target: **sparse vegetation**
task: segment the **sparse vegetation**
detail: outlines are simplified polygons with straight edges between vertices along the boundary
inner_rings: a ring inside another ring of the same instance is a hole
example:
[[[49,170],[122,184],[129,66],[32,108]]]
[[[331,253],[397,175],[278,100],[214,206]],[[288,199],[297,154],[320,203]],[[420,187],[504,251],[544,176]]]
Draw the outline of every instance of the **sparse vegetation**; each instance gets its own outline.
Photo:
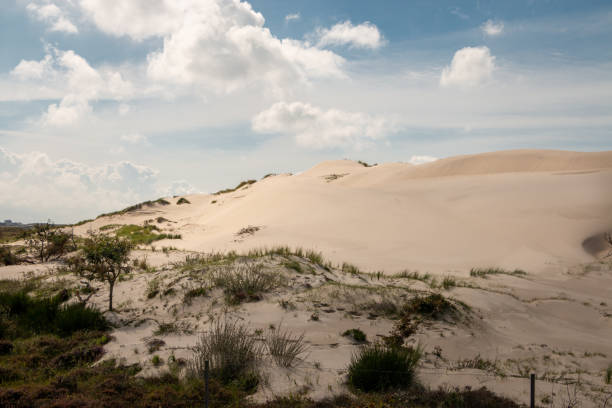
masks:
[[[354,265],[344,262],[341,268],[343,272],[352,274],[356,275],[360,274],[360,272],[359,268]]]
[[[183,300],[186,304],[190,305],[194,298],[206,296],[208,291],[206,287],[200,286],[202,287],[198,287],[192,288],[186,291],[184,295]]]
[[[151,207],[156,205],[160,205],[164,206],[166,205],[170,205],[170,202],[160,197],[159,199],[151,201],[147,201],[133,205],[121,210],[109,213],[105,213],[98,216],[98,218],[109,216],[120,215],[132,212],[137,211],[145,207]]]
[[[76,249],[73,235],[63,231],[49,221],[48,222],[34,225],[26,239],[26,243],[31,253],[41,262],[46,262],[60,258],[68,252]]]
[[[5,266],[18,264],[19,263],[19,259],[12,251],[11,247],[7,246],[0,246],[0,266],[5,265]]]
[[[361,330],[357,328],[358,329],[351,329],[347,330],[342,334],[343,336],[352,338],[354,341],[359,342],[365,342],[366,340],[366,334]]]
[[[612,383],[612,363],[610,363],[606,369],[604,376],[604,382],[609,385]]]
[[[240,229],[236,234],[236,236],[253,235],[253,234],[261,229],[259,226],[248,226]]]
[[[260,300],[262,294],[273,289],[281,284],[281,278],[275,273],[266,271],[263,264],[243,263],[223,268],[213,272],[212,278],[215,285],[224,289],[228,303],[233,304],[238,304],[247,301],[255,301]]]
[[[213,194],[218,195],[233,192],[238,190],[246,186],[256,183],[256,180],[248,180],[240,182],[236,187],[232,188],[230,188],[218,191]]]
[[[511,271],[500,268],[472,268],[470,271],[470,276],[474,277],[478,277],[485,278],[489,275],[499,275],[501,274],[513,276],[524,276],[528,274],[520,269],[516,269]]]
[[[357,163],[358,163],[365,167],[373,167],[377,165],[376,163],[371,165],[364,161],[358,160]]]
[[[178,199],[176,204],[178,205],[187,204],[191,204],[191,202],[187,199],[183,197],[182,197]]]
[[[268,350],[273,359],[279,366],[288,368],[293,366],[297,361],[299,356],[307,352],[307,347],[304,341],[304,334],[294,335],[288,331],[281,328],[281,324],[278,327],[269,329],[266,338],[265,343]]]
[[[417,366],[422,355],[422,350],[420,346],[414,347],[391,347],[378,342],[360,347],[352,357],[348,369],[348,381],[351,386],[359,390],[367,392],[378,391],[384,391],[390,389],[408,388],[415,383]]]
[[[331,182],[348,175],[350,173],[344,173],[340,174],[331,174],[323,176],[323,177],[327,182]]]

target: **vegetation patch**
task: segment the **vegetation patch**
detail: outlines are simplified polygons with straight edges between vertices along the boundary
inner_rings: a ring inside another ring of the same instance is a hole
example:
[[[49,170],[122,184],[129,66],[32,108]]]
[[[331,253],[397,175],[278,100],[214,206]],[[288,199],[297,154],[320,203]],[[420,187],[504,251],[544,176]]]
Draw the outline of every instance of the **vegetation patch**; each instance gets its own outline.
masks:
[[[327,182],[331,182],[348,175],[350,174],[348,173],[337,174],[333,173],[335,174],[331,174],[323,176],[323,177]]]
[[[102,226],[98,229],[101,231],[105,231],[118,228],[122,226],[119,224],[108,224],[103,226]]]
[[[258,226],[246,226],[248,227],[241,228],[235,235],[239,237],[247,235],[252,235],[254,234],[262,228]]]
[[[361,330],[357,328],[358,329],[351,329],[347,330],[342,334],[343,336],[352,338],[354,341],[359,342],[361,343],[366,342],[366,334]]]
[[[408,388],[415,383],[417,366],[422,354],[422,349],[418,347],[391,347],[378,342],[360,347],[358,351],[353,354],[348,369],[348,383],[353,387],[364,392],[383,391],[390,389]]]
[[[121,215],[127,213],[134,212],[142,209],[146,207],[152,207],[156,205],[160,205],[164,206],[166,205],[170,205],[170,202],[162,198],[155,200],[151,200],[136,204],[125,208],[121,210],[109,213],[105,213],[98,216],[97,218],[108,216]]]
[[[256,183],[257,180],[251,180],[253,179],[249,180],[248,180],[240,182],[236,187],[232,188],[230,188],[218,191],[213,194],[218,195],[233,192],[238,190],[246,186]]]
[[[485,278],[490,275],[499,275],[522,276],[526,276],[527,274],[526,272],[520,269],[507,270],[500,268],[472,268],[470,271],[470,276],[474,277],[478,277]]]
[[[180,234],[173,234],[159,233],[160,229],[153,225],[138,226],[138,225],[129,224],[123,226],[116,231],[116,236],[128,240],[135,245],[142,245],[140,244],[148,245],[156,241],[166,239],[180,239],[182,238]]]
[[[15,265],[19,263],[19,258],[12,252],[12,248],[8,246],[0,246],[0,266],[2,266]]]
[[[179,199],[176,204],[178,205],[187,204],[191,204],[191,202],[187,199],[183,197],[179,198]]]

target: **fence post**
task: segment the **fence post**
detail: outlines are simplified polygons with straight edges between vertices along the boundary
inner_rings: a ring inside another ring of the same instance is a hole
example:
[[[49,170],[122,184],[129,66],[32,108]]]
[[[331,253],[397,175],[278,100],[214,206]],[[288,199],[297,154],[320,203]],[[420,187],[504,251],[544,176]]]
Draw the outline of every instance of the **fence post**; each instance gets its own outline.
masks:
[[[209,361],[205,359],[205,408],[209,408]]]
[[[530,408],[535,408],[535,381],[536,377],[534,373],[530,374]]]

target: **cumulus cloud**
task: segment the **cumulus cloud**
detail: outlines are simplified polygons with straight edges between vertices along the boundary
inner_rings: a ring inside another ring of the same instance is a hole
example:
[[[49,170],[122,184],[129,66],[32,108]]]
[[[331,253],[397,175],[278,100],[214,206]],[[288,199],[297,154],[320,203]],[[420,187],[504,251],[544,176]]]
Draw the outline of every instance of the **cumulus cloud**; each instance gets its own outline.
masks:
[[[105,0],[81,0],[79,4],[86,14],[100,29],[109,34],[119,36],[127,36],[137,41],[152,37],[163,37],[163,47],[149,55],[147,73],[151,79],[172,84],[197,85],[204,89],[220,92],[230,92],[239,88],[262,82],[278,88],[300,81],[305,82],[313,78],[343,76],[342,67],[344,59],[331,51],[319,49],[299,40],[277,38],[264,26],[265,20],[261,14],[254,11],[249,3],[237,0],[136,0],[128,2],[112,2]]]
[[[414,165],[418,165],[427,163],[432,162],[438,160],[438,158],[432,156],[424,155],[413,155],[408,162]]]
[[[121,99],[129,96],[132,92],[132,85],[117,72],[104,70],[100,72],[89,65],[87,61],[72,50],[64,51],[49,47],[47,55],[40,61],[31,61],[23,60],[11,71],[11,75],[22,81],[34,81],[46,86],[54,85],[63,91],[64,95],[59,103],[49,105],[47,111],[43,116],[42,121],[44,125],[63,126],[73,124],[92,111],[90,101],[102,98]]]
[[[455,53],[450,65],[443,69],[440,79],[440,85],[445,86],[452,86],[469,87],[478,85],[483,83],[490,79],[495,69],[495,57],[491,55],[490,51],[488,47],[483,46],[481,47],[466,47],[459,50]]]
[[[299,102],[278,102],[255,116],[252,120],[252,127],[255,132],[292,135],[300,146],[318,149],[331,148],[351,148],[360,149],[385,136],[388,132],[392,131],[392,126],[387,120],[362,113],[347,112],[335,109],[325,110],[307,103]]]
[[[135,203],[165,195],[184,194],[197,191],[189,183],[183,180],[164,185],[159,183],[157,171],[148,167],[124,161],[97,166],[91,166],[65,159],[53,160],[46,153],[34,152],[17,154],[0,147],[0,189],[3,193],[0,197],[0,212],[14,216],[27,214],[39,221],[51,216],[59,218],[55,221],[66,222],[76,221],[80,218],[91,217],[103,212],[119,209]]]
[[[69,33],[73,34],[78,33],[77,27],[72,23],[64,11],[55,4],[53,3],[49,3],[43,4],[38,2],[28,4],[26,8],[37,20],[42,21],[50,25],[50,31],[55,31]]]
[[[369,22],[362,23],[354,26],[350,21],[346,21],[336,24],[329,29],[323,28],[319,28],[315,34],[319,37],[318,44],[319,47],[343,45],[347,45],[353,48],[362,48],[377,49],[384,45],[385,41],[377,26]]]
[[[294,14],[289,14],[285,16],[285,22],[287,22],[287,23],[291,21],[298,20],[301,18],[300,13],[292,13]]]
[[[497,36],[503,33],[504,26],[503,22],[493,22],[495,21],[489,19],[484,23],[482,24],[481,29],[483,33],[489,36]]]

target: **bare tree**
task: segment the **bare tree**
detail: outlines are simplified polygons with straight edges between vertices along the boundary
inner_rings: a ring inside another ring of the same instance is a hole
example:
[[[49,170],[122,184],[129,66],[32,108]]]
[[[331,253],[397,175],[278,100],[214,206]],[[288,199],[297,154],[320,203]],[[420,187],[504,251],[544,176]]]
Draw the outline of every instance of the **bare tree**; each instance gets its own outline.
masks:
[[[117,237],[91,233],[89,237],[85,240],[83,248],[83,256],[79,262],[75,262],[73,267],[78,275],[84,277],[89,280],[94,280],[108,283],[109,287],[109,311],[113,311],[113,293],[115,284],[117,280],[121,275],[129,273],[131,269],[129,262],[129,255],[133,247],[132,243],[126,240]]]

